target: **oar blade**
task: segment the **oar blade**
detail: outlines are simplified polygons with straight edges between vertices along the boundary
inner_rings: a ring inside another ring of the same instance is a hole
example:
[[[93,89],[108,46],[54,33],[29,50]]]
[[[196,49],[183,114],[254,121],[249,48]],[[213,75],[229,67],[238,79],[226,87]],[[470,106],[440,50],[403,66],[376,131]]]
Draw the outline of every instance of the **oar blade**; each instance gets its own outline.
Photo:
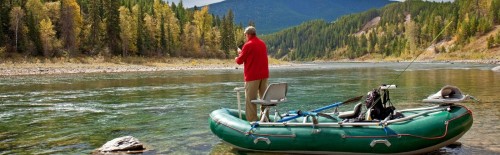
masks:
[[[358,96],[347,100],[343,102],[341,103],[344,104],[345,104],[359,101],[359,99],[360,101],[363,96]]]

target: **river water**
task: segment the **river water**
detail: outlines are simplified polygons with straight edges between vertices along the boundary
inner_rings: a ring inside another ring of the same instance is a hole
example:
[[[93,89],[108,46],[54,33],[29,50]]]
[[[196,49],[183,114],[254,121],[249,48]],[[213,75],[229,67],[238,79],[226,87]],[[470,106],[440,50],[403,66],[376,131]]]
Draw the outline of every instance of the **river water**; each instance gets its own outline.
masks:
[[[236,150],[223,143],[210,131],[207,120],[210,112],[219,108],[237,108],[236,95],[232,88],[243,86],[242,69],[223,69],[217,70],[180,71],[121,73],[75,74],[32,76],[10,76],[0,77],[0,154],[88,154],[111,139],[128,135],[134,136],[144,143],[152,154],[253,154]],[[492,72],[493,65],[438,63],[414,63],[404,72],[402,72],[409,63],[323,63],[319,64],[306,64],[284,67],[271,68],[269,83],[285,82],[289,84],[288,97],[289,101],[276,108],[280,111],[297,110],[310,110],[353,97],[363,95],[382,84],[397,84],[398,88],[391,91],[391,100],[398,109],[431,105],[419,102],[424,98],[436,92],[445,85],[453,85],[459,87],[462,91],[479,99],[480,103],[468,102],[462,103],[474,112],[474,125],[459,141],[463,145],[457,149],[442,149],[431,154],[500,154],[500,96],[500,72]],[[341,110],[351,109],[354,104],[342,106]]]

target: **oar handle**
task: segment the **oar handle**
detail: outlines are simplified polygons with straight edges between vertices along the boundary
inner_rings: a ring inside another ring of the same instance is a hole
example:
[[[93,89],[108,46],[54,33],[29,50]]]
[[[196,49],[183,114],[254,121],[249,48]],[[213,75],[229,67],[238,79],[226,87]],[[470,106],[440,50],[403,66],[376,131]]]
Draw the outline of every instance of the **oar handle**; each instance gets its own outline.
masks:
[[[352,98],[342,102],[337,102],[333,104],[320,108],[314,110],[311,112],[320,112],[324,110],[340,106],[340,105],[352,102],[358,101],[364,96],[358,96],[353,98]]]
[[[337,107],[343,104],[343,102],[339,102],[323,107],[313,110],[312,112],[321,112],[321,111],[335,107]]]

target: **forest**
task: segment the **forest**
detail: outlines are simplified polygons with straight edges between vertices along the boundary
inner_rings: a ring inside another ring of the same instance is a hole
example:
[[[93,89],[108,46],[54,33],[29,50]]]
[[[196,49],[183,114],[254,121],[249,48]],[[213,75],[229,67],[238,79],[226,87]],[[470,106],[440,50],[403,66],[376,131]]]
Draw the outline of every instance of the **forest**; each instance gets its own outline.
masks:
[[[160,0],[149,1],[141,0],[0,0],[0,58],[19,58],[34,57],[38,58],[79,57],[93,57],[97,56],[112,57],[155,57],[212,58],[228,58],[236,56],[235,48],[244,41],[242,26],[234,24],[234,15],[230,9],[223,17],[209,14],[208,7],[185,9],[182,2],[168,4]]]
[[[458,51],[474,37],[483,35],[492,30],[494,26],[500,24],[500,0],[455,0],[455,2],[425,2],[418,0],[408,0],[401,3],[392,3],[380,9],[372,9],[362,13],[344,16],[332,22],[320,20],[312,21],[263,37],[268,45],[269,54],[275,57],[290,60],[340,59],[353,59],[368,55],[380,55],[384,57],[390,57],[410,58],[416,55],[431,45],[440,42],[454,40],[456,46],[443,46],[435,48],[435,53]],[[488,48],[497,47],[500,43],[500,33],[488,37]],[[366,23],[375,23],[371,25]]]
[[[209,13],[208,7],[185,9],[182,2],[169,4],[160,0],[149,1],[141,0],[0,0],[0,56],[0,60],[22,58],[42,58],[40,59],[91,57],[133,57],[156,58],[208,58],[227,59],[236,56],[235,48],[244,42],[243,24],[235,25],[234,13],[231,9],[221,17]],[[454,41],[454,46],[441,46],[434,49],[434,53],[446,53],[458,51],[475,37],[484,35],[500,24],[500,0],[456,0],[452,2],[426,2],[419,0],[408,0],[404,2],[391,3],[380,9],[373,9],[360,13],[343,16],[334,21],[315,20],[268,35],[261,36],[268,46],[268,54],[278,59],[307,61],[321,59],[354,59],[369,55],[378,55],[385,57],[411,58],[430,46],[439,42]],[[500,46],[500,32],[487,38],[487,48],[495,48]],[[248,24],[255,24],[251,20]]]

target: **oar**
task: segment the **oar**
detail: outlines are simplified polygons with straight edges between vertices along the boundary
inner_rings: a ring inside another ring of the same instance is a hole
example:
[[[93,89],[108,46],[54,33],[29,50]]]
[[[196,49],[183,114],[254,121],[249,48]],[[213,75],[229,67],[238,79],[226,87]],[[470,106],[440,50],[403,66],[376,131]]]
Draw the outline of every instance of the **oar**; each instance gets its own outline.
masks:
[[[290,113],[291,114],[297,114],[293,116],[291,116],[289,117],[300,116],[319,116],[334,120],[336,120],[335,118],[327,114],[319,112],[315,112],[305,111],[297,110],[299,111],[289,111],[287,115],[285,116],[289,116]]]
[[[343,102],[338,102],[324,107],[313,110],[312,112],[318,112],[328,109],[340,106],[340,105],[349,103],[358,101],[364,96],[357,96],[359,97],[355,97],[350,99]]]
[[[324,110],[325,110],[336,107],[340,106],[340,105],[349,103],[358,101],[364,96],[359,96],[347,100],[343,102],[339,102],[323,107],[316,109],[310,112],[314,113],[318,113]],[[304,114],[308,114],[308,112],[302,112],[300,115],[298,112],[296,116],[292,116],[287,118],[285,118],[277,122],[285,122],[298,118],[302,116],[304,116]]]

